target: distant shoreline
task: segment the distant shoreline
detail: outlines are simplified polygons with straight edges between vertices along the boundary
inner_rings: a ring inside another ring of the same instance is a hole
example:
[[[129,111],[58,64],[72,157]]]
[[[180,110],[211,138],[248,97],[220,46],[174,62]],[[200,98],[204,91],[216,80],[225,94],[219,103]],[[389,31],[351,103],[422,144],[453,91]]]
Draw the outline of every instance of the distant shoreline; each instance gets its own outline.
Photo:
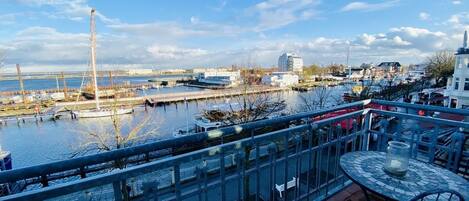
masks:
[[[113,77],[144,77],[165,76],[190,76],[194,75],[190,73],[178,74],[168,74],[170,73],[164,74],[159,73],[149,74],[132,74],[132,75],[125,73],[115,73],[117,74],[112,74]],[[47,74],[27,75],[27,74],[22,76],[23,80],[28,80],[49,79],[56,79],[56,77],[61,78],[61,74],[57,74]],[[7,75],[1,76],[0,74],[0,82],[3,81],[13,81],[18,80],[18,79],[17,75]],[[80,78],[83,76],[83,72],[80,73],[66,74],[65,75],[66,78]],[[97,76],[98,77],[102,78],[103,77],[109,77],[109,76],[108,72],[99,72]]]

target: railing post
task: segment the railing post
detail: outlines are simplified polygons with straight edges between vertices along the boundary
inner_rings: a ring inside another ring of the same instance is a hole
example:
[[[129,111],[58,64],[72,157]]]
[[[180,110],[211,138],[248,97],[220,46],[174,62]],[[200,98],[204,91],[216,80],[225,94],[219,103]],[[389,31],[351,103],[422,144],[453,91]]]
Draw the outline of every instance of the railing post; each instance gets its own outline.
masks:
[[[275,175],[276,177],[275,170],[276,172],[275,165],[276,155],[277,151],[277,147],[275,143],[271,142],[268,146],[269,158],[269,165],[270,169],[269,184],[268,183],[269,189],[269,200],[274,200],[275,194]]]
[[[113,189],[115,201],[121,201],[123,200],[123,196],[121,188],[121,182],[119,181],[117,181],[113,183]]]
[[[80,170],[80,177],[82,178],[86,178],[86,174],[85,167],[80,167],[79,172]]]
[[[398,121],[397,127],[395,135],[392,136],[392,140],[394,140],[399,141],[401,138],[403,127],[403,120],[405,119],[399,118]]]
[[[224,201],[226,200],[226,192],[225,175],[225,154],[223,148],[221,148],[220,151],[219,155],[220,161],[220,173],[221,191],[221,200]]]
[[[386,119],[382,119],[379,123],[379,134],[377,134],[381,136],[378,136],[377,150],[379,151],[383,151],[387,147],[386,144],[388,140],[388,136],[386,131],[387,131],[389,125],[389,121]]]
[[[144,200],[152,200],[157,201],[158,199],[158,188],[159,182],[157,181],[153,181],[155,182],[147,182],[143,183],[142,187]]]
[[[463,144],[464,142],[464,134],[460,132],[454,132],[451,136],[451,143],[449,147],[448,160],[447,165],[446,163],[446,168],[451,170],[456,173],[458,172],[459,162],[461,157]]]
[[[433,133],[431,133],[431,140],[429,154],[430,154],[429,158],[429,162],[432,163],[434,162],[436,153],[437,136],[439,132],[440,128],[438,125],[437,125],[435,129],[433,129]]]
[[[412,158],[416,158],[418,153],[418,144],[421,134],[420,126],[418,124],[414,124],[412,127],[412,131],[411,138],[409,144],[410,144],[411,156]]]
[[[295,168],[296,174],[295,172],[296,181],[299,181],[301,173],[301,169],[302,163],[301,164],[302,150],[302,138],[299,134],[294,137],[295,142],[296,154],[296,170]],[[300,185],[297,185],[295,191],[295,195],[294,199],[296,200],[300,195]],[[285,192],[286,194],[286,191]]]
[[[49,186],[47,175],[42,175],[40,178],[42,186],[42,187],[46,187]]]
[[[370,113],[369,109],[365,115],[365,118],[364,125],[362,129],[362,146],[361,150],[368,150],[369,148],[370,134],[369,130],[370,132],[372,118],[371,111]]]
[[[180,164],[176,164],[175,166],[174,164],[174,176],[175,188],[176,200],[181,200],[181,194],[180,177],[181,179],[180,175],[181,171],[180,173]]]
[[[243,192],[244,174],[244,168],[245,152],[243,149],[239,149],[236,155],[237,168],[238,180],[238,200],[242,200],[243,196]]]

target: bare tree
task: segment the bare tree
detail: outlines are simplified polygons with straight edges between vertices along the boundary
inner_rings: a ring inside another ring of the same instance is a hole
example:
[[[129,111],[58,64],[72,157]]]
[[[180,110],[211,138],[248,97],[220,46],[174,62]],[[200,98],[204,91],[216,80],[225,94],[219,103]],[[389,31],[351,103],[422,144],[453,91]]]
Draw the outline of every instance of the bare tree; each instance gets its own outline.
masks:
[[[233,97],[227,105],[228,106],[224,110],[220,109],[215,110],[211,109],[203,110],[202,112],[202,116],[212,121],[219,121],[224,122],[231,125],[234,124],[240,124],[248,122],[255,121],[267,118],[272,115],[273,115],[282,111],[286,108],[286,103],[279,94],[275,95],[267,93],[251,94],[247,95],[247,85],[243,87],[245,92],[242,96]]]
[[[105,152],[124,148],[133,146],[137,144],[144,143],[154,138],[157,133],[158,128],[155,124],[151,113],[146,113],[143,119],[139,120],[135,123],[128,119],[124,119],[116,113],[118,107],[115,101],[111,108],[113,110],[113,114],[110,119],[104,119],[101,122],[94,120],[92,125],[82,124],[78,132],[79,136],[78,145],[69,157],[74,157],[94,153]],[[122,180],[120,183],[120,188],[125,201],[130,200],[130,190],[126,180]],[[121,169],[125,168],[129,163],[128,158],[123,158],[114,161],[113,166],[114,168]],[[148,126],[151,122],[152,126]]]
[[[312,93],[302,94],[300,96],[301,103],[298,110],[303,111],[311,111],[328,107],[341,104],[343,103],[342,97],[338,94],[334,94],[334,92],[333,92],[335,88],[329,88],[325,86],[322,86],[315,88]]]
[[[447,78],[453,74],[455,61],[455,57],[453,52],[446,50],[445,51],[441,51],[437,52],[432,56],[427,58],[427,61],[428,69],[431,75],[435,80],[437,86],[445,86],[446,84]]]
[[[86,124],[81,124],[77,131],[79,135],[78,143],[69,157],[74,157],[94,153],[105,152],[114,150],[133,146],[136,144],[144,143],[154,138],[157,133],[158,127],[158,123],[155,124],[154,115],[150,112],[145,114],[143,118],[134,122],[124,117],[117,114],[117,106],[113,106],[112,109],[115,113],[111,116],[110,120],[105,118],[100,121],[95,121],[90,125]],[[115,168],[121,169],[126,167],[127,163],[125,159],[115,164]]]

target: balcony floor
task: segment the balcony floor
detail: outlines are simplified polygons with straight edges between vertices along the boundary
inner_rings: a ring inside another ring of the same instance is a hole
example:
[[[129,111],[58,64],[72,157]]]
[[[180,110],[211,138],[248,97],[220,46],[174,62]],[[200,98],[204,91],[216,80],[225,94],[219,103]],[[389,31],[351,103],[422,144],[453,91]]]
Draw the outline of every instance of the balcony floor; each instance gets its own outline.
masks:
[[[328,199],[327,201],[366,201],[366,199],[365,195],[358,185],[354,184],[353,184],[349,186]],[[370,200],[375,201],[384,201],[384,199],[380,198],[379,197],[374,195],[369,192],[370,198]]]

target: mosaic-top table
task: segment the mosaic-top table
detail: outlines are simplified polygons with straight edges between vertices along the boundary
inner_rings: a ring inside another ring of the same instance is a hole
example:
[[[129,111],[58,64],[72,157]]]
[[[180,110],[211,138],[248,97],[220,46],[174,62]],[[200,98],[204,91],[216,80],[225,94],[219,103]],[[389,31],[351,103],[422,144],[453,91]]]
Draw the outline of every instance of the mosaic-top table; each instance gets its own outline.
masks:
[[[358,151],[345,154],[340,158],[340,166],[345,174],[353,181],[362,187],[368,190],[381,195],[389,199],[398,200],[409,200],[419,194],[425,192],[437,189],[448,189],[456,191],[462,194],[465,200],[469,200],[469,182],[450,171],[430,164],[411,159],[409,162],[409,168],[407,174],[402,178],[391,176],[384,172],[383,167],[385,160],[386,153],[382,152],[364,151]]]

